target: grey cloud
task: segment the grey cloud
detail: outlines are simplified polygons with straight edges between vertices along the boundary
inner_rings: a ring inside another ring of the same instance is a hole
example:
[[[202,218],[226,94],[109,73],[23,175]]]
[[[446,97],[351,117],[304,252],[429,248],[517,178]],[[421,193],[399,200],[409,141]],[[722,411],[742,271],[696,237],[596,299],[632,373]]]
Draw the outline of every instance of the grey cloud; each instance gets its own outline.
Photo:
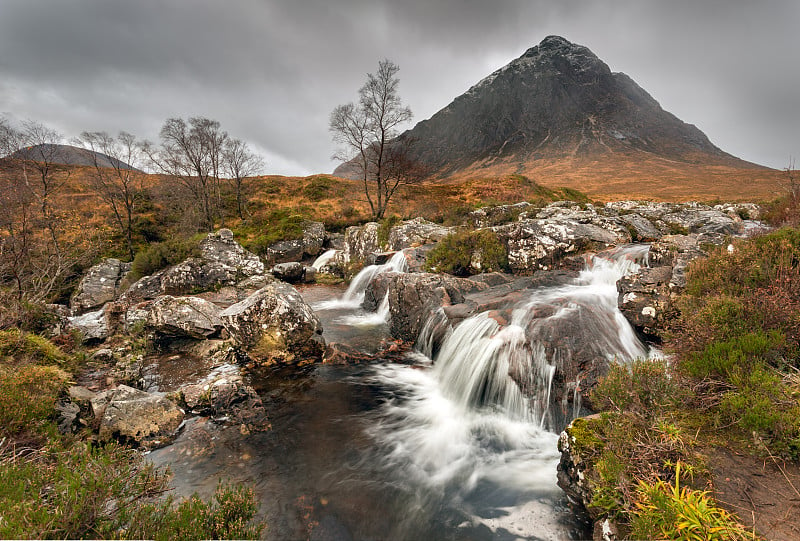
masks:
[[[401,95],[422,121],[479,80],[549,34],[558,34],[589,47],[615,70],[627,72],[669,110],[704,130],[717,145],[746,159],[781,168],[799,144],[795,132],[800,114],[794,31],[800,4],[791,0],[753,3],[741,1],[569,0],[563,1],[393,0],[262,0],[220,1],[4,0],[0,6],[0,110],[50,123],[70,136],[85,130],[129,131],[152,139],[169,116],[205,115],[220,120],[226,129],[265,151],[273,172],[302,174],[332,170],[332,145],[327,128],[328,115],[335,105],[354,99],[366,73],[376,68],[378,60],[387,57],[400,64]]]

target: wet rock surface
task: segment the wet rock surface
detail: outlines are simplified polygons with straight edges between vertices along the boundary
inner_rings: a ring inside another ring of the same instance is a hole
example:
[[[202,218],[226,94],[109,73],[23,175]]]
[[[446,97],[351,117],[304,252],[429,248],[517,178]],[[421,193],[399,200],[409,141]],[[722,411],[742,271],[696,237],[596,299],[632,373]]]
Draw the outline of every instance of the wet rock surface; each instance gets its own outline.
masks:
[[[237,344],[257,363],[266,364],[281,363],[304,364],[321,360],[324,350],[324,342],[321,337],[322,328],[317,316],[292,286],[281,281],[266,286],[244,300],[225,309],[219,314],[225,327]]]

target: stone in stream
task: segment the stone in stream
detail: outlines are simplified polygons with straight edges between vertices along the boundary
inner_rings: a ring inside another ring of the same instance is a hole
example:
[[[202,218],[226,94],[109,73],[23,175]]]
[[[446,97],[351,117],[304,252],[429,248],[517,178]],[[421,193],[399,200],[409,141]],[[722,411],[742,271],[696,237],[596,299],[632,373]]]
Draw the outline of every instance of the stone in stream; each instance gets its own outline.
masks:
[[[90,400],[95,419],[99,419],[99,437],[104,440],[119,439],[135,442],[147,449],[167,444],[174,435],[182,423],[184,414],[174,403],[162,396],[146,392],[120,384],[120,387],[99,393]]]
[[[167,295],[157,298],[150,306],[145,325],[162,337],[185,337],[199,339],[207,338],[219,332],[223,327],[222,321],[219,316],[220,308],[208,301],[194,296],[176,297]]]
[[[292,286],[283,282],[275,282],[264,287],[246,299],[229,307],[221,312],[220,316],[227,330],[238,345],[255,361],[260,364],[304,364],[321,360],[325,346],[320,322],[316,315]]]

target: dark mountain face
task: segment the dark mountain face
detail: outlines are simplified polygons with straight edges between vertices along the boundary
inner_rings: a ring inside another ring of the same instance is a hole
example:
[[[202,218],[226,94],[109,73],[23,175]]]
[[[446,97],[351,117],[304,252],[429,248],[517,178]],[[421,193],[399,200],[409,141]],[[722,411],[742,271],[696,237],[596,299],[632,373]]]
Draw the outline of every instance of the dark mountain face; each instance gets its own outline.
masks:
[[[68,165],[89,166],[95,166],[95,158],[100,166],[109,168],[116,167],[123,169],[136,170],[132,166],[101,153],[94,152],[90,150],[70,145],[56,144],[44,144],[25,148],[14,153],[9,157],[37,161],[47,161],[53,163]]]
[[[561,37],[550,36],[515,60],[488,76],[434,115],[400,136],[415,138],[415,157],[444,176],[478,164],[509,163],[525,164],[543,158],[583,158],[644,152],[679,161],[738,161],[713,145],[701,131],[662,109],[656,101],[624,73],[612,73],[607,65],[586,47],[574,44]]]

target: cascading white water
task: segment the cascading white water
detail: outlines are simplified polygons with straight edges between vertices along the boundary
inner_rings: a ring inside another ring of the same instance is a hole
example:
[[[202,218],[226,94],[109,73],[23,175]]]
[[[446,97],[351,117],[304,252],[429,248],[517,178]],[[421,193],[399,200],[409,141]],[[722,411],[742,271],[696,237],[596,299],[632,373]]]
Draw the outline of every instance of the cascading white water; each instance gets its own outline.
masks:
[[[336,256],[337,250],[331,249],[326,251],[317,257],[311,266],[315,268],[318,272],[326,265]]]
[[[371,265],[364,268],[354,277],[344,295],[339,299],[324,301],[314,305],[313,309],[318,310],[358,309],[364,300],[367,287],[374,278],[381,274],[391,272],[406,272],[408,267],[406,258],[402,251],[397,251],[386,263],[379,265]],[[380,303],[376,312],[346,315],[340,318],[342,323],[357,326],[371,326],[383,324],[388,320],[390,306],[389,308],[388,291]]]
[[[401,365],[388,365],[375,370],[374,380],[382,386],[397,389],[369,431],[383,450],[385,468],[398,472],[399,480],[419,495],[425,493],[447,494],[451,501],[468,501],[486,490],[503,492],[507,507],[471,511],[473,523],[517,533],[559,530],[542,524],[520,526],[520,516],[553,517],[553,511],[542,511],[561,494],[556,486],[557,435],[548,429],[551,385],[557,367],[577,351],[624,362],[649,353],[617,308],[616,280],[637,268],[647,255],[647,246],[631,246],[599,254],[571,285],[533,290],[527,299],[506,311],[481,312],[446,331],[429,371]],[[433,355],[435,328],[445,321],[440,313],[437,321],[425,324],[419,338],[417,355]]]

